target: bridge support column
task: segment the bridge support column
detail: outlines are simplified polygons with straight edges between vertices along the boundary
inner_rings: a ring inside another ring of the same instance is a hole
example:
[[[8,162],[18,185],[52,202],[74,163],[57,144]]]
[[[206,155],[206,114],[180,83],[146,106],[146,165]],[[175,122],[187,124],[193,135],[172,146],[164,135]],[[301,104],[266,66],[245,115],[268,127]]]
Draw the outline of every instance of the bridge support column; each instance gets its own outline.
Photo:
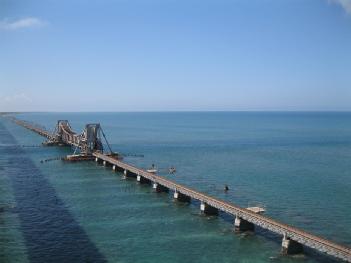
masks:
[[[190,202],[191,199],[190,196],[185,195],[179,192],[175,191],[173,196],[174,198],[175,199],[180,202]]]
[[[218,215],[218,209],[207,204],[208,203],[201,202],[200,208],[201,212],[205,213],[203,214],[214,215]]]
[[[98,162],[99,160],[100,159],[96,157],[95,160],[95,162]]]
[[[114,171],[116,171],[116,166],[114,164],[112,167],[113,172]]]
[[[124,170],[123,173],[123,179],[126,179],[127,177],[127,170]]]
[[[290,239],[290,238],[285,235],[284,236],[282,242],[282,253],[286,255],[290,255],[302,253],[303,251],[303,246],[299,243],[295,241]]]
[[[169,189],[168,188],[164,186],[154,182],[153,185],[153,190],[154,188],[157,193],[163,192],[167,192],[165,193],[169,192]]]
[[[103,165],[106,166],[107,162],[106,164],[106,161],[103,161]]]
[[[150,180],[140,175],[137,175],[137,181],[140,183],[145,184],[149,184],[152,182]]]
[[[247,221],[237,216],[236,217],[234,223],[235,232],[236,231],[253,231],[255,227],[253,223]]]

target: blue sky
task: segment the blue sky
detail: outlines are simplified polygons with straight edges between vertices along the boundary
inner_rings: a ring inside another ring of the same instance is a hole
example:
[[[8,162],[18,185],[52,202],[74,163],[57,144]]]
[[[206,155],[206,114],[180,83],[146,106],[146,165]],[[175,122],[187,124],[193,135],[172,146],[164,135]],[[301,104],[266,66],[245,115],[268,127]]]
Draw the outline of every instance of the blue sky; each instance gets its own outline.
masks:
[[[30,1],[0,0],[0,111],[145,111],[184,110],[351,110],[351,0],[216,0],[211,1],[177,0],[149,0],[127,1],[97,0],[89,1],[67,0],[36,0]]]

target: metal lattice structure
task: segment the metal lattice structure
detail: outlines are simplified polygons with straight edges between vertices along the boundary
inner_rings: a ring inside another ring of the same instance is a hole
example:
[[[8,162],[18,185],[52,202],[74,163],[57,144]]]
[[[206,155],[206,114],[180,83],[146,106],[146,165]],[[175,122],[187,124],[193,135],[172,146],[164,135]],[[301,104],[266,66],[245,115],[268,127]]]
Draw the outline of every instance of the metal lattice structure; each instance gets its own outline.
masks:
[[[58,120],[57,124],[54,132],[53,139],[55,143],[69,145],[75,147],[76,151],[78,148],[82,154],[91,154],[94,152],[103,152],[104,148],[103,149],[102,137],[106,138],[105,137],[101,127],[99,123],[86,124],[84,129],[82,133],[78,134],[74,132],[71,126],[67,120]],[[107,145],[108,143],[106,139]]]

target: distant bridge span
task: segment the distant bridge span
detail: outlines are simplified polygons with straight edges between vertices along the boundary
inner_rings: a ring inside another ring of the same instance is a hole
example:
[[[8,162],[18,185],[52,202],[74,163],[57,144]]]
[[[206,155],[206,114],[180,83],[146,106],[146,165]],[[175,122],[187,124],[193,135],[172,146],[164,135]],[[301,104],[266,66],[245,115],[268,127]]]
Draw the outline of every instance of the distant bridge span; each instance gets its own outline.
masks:
[[[101,161],[106,165],[111,164],[114,170],[121,170],[125,176],[129,176],[136,177],[139,182],[152,184],[154,189],[158,192],[164,192],[173,191],[174,197],[179,201],[190,201],[191,198],[201,202],[200,208],[204,213],[211,214],[218,214],[219,210],[235,216],[235,228],[242,231],[254,229],[255,225],[283,236],[282,245],[284,253],[293,254],[302,252],[303,245],[327,254],[347,262],[351,262],[351,248],[338,244],[324,238],[319,237],[299,229],[277,221],[261,214],[256,213],[249,209],[240,207],[234,204],[205,194],[170,180],[121,161],[117,158],[103,153],[103,148],[100,133],[105,137],[99,124],[88,124],[81,134],[75,134],[67,121],[58,121],[55,132],[51,133],[42,128],[29,123],[12,118],[14,122],[47,138],[54,143],[61,143],[75,147],[80,149],[84,154],[94,156],[97,162]]]
[[[87,124],[84,129],[82,133],[78,134],[74,132],[67,120],[58,120],[53,132],[50,132],[41,126],[24,121],[14,118],[11,119],[17,124],[35,132],[42,136],[46,137],[49,140],[44,144],[51,145],[68,145],[80,150],[83,154],[91,154],[96,151],[103,152],[102,137],[106,138],[100,125],[101,124]],[[107,142],[109,149],[110,147],[106,139]]]

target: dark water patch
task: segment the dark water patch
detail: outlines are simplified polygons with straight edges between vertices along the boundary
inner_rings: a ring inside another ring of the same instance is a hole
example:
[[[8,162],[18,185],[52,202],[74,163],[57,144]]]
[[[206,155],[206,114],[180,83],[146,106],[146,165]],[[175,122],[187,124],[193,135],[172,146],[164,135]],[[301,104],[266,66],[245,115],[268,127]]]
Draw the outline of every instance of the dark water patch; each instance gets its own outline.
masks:
[[[20,229],[24,237],[30,262],[106,262],[106,260],[86,234],[84,230],[73,217],[66,207],[62,200],[58,197],[54,188],[40,171],[34,164],[25,154],[20,146],[16,147],[11,146],[6,149],[2,149],[8,158],[8,164],[7,173],[12,185],[16,202],[16,209],[21,225]],[[0,123],[0,136],[2,143],[17,144],[15,138],[8,132],[4,126]]]
[[[2,213],[9,212],[16,213],[16,207],[13,205],[12,204],[0,203],[0,214]]]

